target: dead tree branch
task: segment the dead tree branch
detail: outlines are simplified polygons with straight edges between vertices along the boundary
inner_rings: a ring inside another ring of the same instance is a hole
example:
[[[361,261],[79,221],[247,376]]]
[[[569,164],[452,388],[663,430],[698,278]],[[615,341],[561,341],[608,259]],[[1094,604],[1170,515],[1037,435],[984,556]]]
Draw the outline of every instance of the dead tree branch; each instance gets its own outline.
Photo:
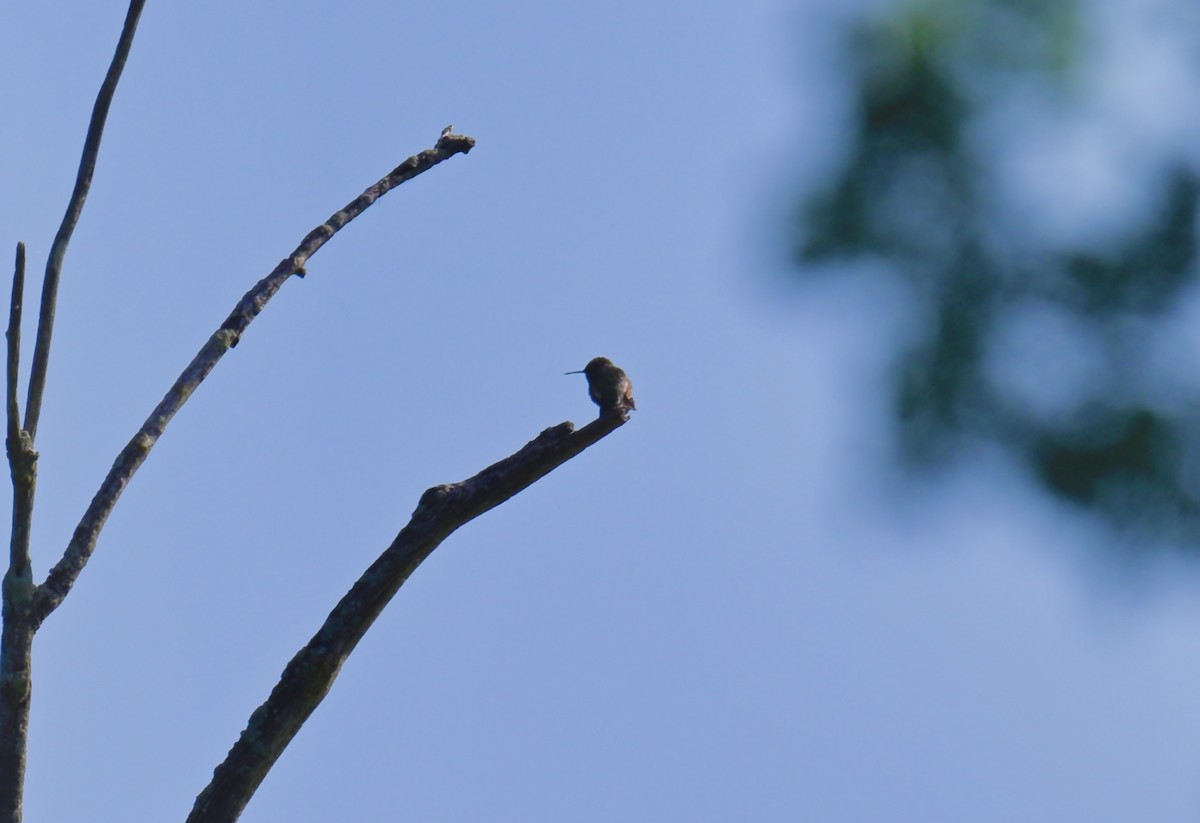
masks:
[[[25,273],[25,247],[19,243],[17,247],[7,335],[6,415],[7,421],[6,448],[13,488],[13,507],[9,565],[3,580],[3,628],[0,632],[0,819],[6,823],[20,823],[30,703],[31,648],[34,630],[28,613],[33,588],[30,555],[30,526],[36,476],[36,455],[27,434],[21,429],[17,393],[21,320]]]
[[[113,97],[129,54],[145,0],[131,0],[116,50],[94,105],[73,192],[48,256],[42,291],[38,326],[27,396],[24,429],[28,432],[31,441],[35,440],[46,382],[50,347],[55,317],[58,287],[66,250],[87,198],[96,164],[104,128]]]
[[[348,656],[407,578],[447,537],[465,523],[504,502],[625,423],[625,413],[611,410],[577,432],[570,421],[546,430],[519,451],[462,482],[432,487],[423,494],[409,522],[334,608],[313,638],[288,664],[266,702],[253,713],[246,728],[197,801],[186,823],[228,823],[237,819],[272,765],[328,692]]]
[[[21,823],[30,701],[32,640],[40,620],[33,612],[36,590],[32,582],[30,543],[36,479],[37,455],[33,448],[44,394],[60,276],[66,250],[85,203],[94,172],[103,131],[114,94],[127,59],[145,0],[131,0],[116,50],[95,101],[72,195],[47,260],[23,427],[19,423],[18,385],[19,381],[20,328],[24,290],[25,258],[23,245],[18,246],[7,334],[6,415],[6,448],[13,485],[13,511],[9,566],[3,578],[3,627],[0,631],[0,823]]]
[[[7,331],[6,407],[7,413],[6,449],[14,491],[12,532],[10,536],[10,554],[9,573],[20,578],[30,578],[30,531],[36,471],[35,456],[30,437],[21,429],[18,394],[20,351],[20,337],[25,279],[25,248],[23,243],[18,243],[10,303],[9,321]]]
[[[129,481],[142,464],[170,421],[225,354],[236,345],[247,328],[292,274],[303,275],[306,262],[337,232],[386,193],[456,154],[469,152],[475,142],[473,138],[449,133],[446,129],[433,148],[410,157],[307,235],[295,249],[241,298],[231,313],[203,346],[130,441],[121,451],[76,528],[64,554],[35,593],[34,616],[39,624],[61,603],[94,551],[101,529]]]
[[[18,396],[25,275],[25,246],[18,244],[7,332],[6,442],[14,495],[9,567],[3,579],[3,628],[0,634],[0,823],[20,823],[29,718],[32,638],[42,623],[65,599],[94,552],[101,531],[124,490],[176,414],[282,286],[293,275],[304,277],[307,261],[341,229],[389,191],[455,155],[469,152],[476,141],[445,128],[433,148],[414,154],[304,237],[298,246],[239,300],[117,457],[75,529],[63,554],[40,585],[34,585],[30,557],[30,538],[37,470],[34,445],[44,394],[63,260],[89,191],[108,112],[131,47],[145,0],[131,0],[119,42],[94,106],[72,196],[47,258],[23,423]],[[286,666],[279,681],[197,799],[188,821],[212,823],[236,820],[276,760],[329,691],[343,663],[411,573],[457,528],[515,495],[626,422],[624,410],[607,410],[578,432],[570,422],[547,429],[520,450],[463,482],[432,487],[423,494],[409,523],[333,609],[316,635]]]

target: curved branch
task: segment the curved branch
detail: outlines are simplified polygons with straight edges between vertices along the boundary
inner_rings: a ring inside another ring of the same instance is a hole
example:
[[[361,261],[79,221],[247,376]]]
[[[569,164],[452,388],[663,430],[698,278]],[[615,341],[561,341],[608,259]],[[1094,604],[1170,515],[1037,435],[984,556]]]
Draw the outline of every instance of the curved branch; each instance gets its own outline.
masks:
[[[58,286],[65,253],[89,192],[104,128],[114,93],[127,59],[145,0],[131,0],[119,41],[94,105],[73,191],[67,209],[51,247],[45,271],[35,346],[27,395],[24,429],[28,432],[31,441],[35,439],[45,387],[50,347],[55,317]]]
[[[122,450],[76,528],[63,556],[38,588],[34,612],[39,623],[60,604],[94,551],[100,531],[123,491],[173,417],[228,350],[236,346],[245,330],[289,277],[295,274],[303,276],[305,263],[338,231],[390,190],[458,153],[468,153],[475,143],[474,138],[450,133],[447,128],[434,147],[410,157],[307,235],[290,255],[246,293],[185,369],[139,430]]]
[[[520,450],[463,482],[432,487],[423,494],[409,523],[333,609],[318,632],[289,662],[266,702],[253,713],[246,728],[195,803],[186,823],[226,823],[236,820],[275,761],[328,692],[345,660],[407,578],[448,536],[465,523],[504,502],[625,423],[625,413],[610,410],[577,432],[570,421],[546,430]]]

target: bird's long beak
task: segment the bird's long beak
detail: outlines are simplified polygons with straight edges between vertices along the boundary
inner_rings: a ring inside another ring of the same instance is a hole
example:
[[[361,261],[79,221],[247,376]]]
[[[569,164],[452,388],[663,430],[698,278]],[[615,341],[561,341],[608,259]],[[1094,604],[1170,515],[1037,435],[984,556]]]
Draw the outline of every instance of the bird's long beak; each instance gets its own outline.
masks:
[[[585,373],[584,370],[578,370],[574,371],[570,371],[563,374],[566,375],[578,373]]]

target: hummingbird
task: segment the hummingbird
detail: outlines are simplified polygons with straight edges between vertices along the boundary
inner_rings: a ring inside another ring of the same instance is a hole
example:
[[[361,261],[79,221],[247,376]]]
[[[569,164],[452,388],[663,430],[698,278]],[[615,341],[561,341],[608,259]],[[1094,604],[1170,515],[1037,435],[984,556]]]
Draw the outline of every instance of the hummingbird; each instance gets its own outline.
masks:
[[[602,412],[611,411],[625,412],[636,409],[630,381],[624,371],[606,357],[595,357],[582,370],[572,371],[564,374],[582,373],[586,376],[590,397],[600,408]]]

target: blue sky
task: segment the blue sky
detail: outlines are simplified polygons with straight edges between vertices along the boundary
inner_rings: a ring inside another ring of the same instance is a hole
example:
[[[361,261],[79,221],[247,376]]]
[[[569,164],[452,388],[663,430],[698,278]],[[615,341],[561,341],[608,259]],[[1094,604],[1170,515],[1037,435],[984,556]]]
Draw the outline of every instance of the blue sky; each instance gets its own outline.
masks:
[[[889,469],[886,365],[909,320],[905,295],[876,273],[799,282],[787,270],[789,200],[842,156],[846,78],[833,46],[840,13],[811,2],[635,3],[359,3],[149,4],[109,122],[91,197],[67,258],[42,427],[35,574],[54,562],[113,457],[236,300],[318,223],[452,123],[479,145],[387,196],[328,245],[283,290],[176,419],[122,499],[75,591],[37,636],[26,819],[181,820],[289,658],[404,523],[425,487],[464,479],[556,423],[593,416],[582,378],[561,375],[605,354],[629,371],[640,407],[629,424],[518,497],[455,533],[410,580],[354,653],[328,697],[267,778],[242,820],[798,820],[829,821],[1194,820],[1200,808],[1200,602],[1195,568],[1166,554],[1148,563],[1096,563],[1100,527],[1033,494],[1018,471],[989,449],[940,476],[906,480]],[[36,274],[67,201],[90,108],[126,11],[120,3],[10,8],[0,101],[0,220],[8,247],[24,239]]]

